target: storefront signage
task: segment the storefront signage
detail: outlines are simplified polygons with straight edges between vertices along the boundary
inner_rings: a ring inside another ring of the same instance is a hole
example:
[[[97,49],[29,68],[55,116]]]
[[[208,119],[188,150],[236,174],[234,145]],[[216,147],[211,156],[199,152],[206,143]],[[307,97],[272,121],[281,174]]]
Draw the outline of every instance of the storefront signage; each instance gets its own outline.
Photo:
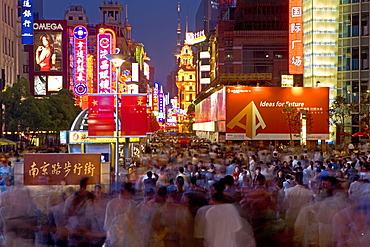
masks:
[[[33,25],[33,29],[35,30],[39,30],[56,31],[60,31],[64,30],[63,26],[59,23],[34,23]]]
[[[99,137],[93,138],[88,136],[88,131],[70,131],[68,137],[69,143],[67,144],[74,144],[93,143],[115,143],[116,138],[110,137]],[[140,138],[130,138],[130,142],[139,142],[140,140]],[[121,143],[125,142],[125,138],[119,138],[119,142]]]
[[[75,185],[79,184],[80,180],[85,177],[89,178],[89,183],[92,184],[100,183],[100,166],[101,154],[67,154],[50,153],[46,154],[24,154],[24,185],[59,185],[61,180],[65,180],[68,185]]]

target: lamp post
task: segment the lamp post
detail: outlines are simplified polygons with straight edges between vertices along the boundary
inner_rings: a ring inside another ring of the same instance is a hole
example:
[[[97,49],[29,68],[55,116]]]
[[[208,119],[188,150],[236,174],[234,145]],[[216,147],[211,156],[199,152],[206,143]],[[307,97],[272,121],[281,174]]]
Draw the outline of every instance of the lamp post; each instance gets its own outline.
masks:
[[[120,71],[120,67],[123,63],[128,57],[127,55],[121,54],[108,54],[107,53],[106,58],[111,61],[113,65],[116,69],[116,91],[114,95],[115,95],[115,116],[116,114],[115,121],[115,157],[114,161],[115,175],[115,182],[118,183],[119,177],[119,113],[118,100],[118,96],[119,92],[118,91],[119,81]]]

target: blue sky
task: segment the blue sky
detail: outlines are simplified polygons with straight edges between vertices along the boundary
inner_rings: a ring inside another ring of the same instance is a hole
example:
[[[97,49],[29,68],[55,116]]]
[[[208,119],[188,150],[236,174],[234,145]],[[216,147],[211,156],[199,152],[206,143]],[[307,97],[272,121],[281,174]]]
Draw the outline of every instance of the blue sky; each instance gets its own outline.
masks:
[[[172,52],[177,40],[176,30],[177,28],[177,0],[121,0],[123,7],[128,6],[128,12],[129,22],[132,28],[132,37],[136,42],[143,43],[148,56],[152,59],[149,64],[155,67],[155,80],[164,86],[166,78],[175,65],[175,59]],[[67,9],[69,5],[81,5],[85,8],[90,24],[95,24],[101,21],[101,13],[98,6],[103,2],[100,0],[44,0],[44,19],[63,19],[64,13]],[[195,16],[200,4],[201,0],[181,0],[181,26],[183,33],[185,30],[186,16],[188,16],[189,24],[189,31],[194,31],[195,27]]]

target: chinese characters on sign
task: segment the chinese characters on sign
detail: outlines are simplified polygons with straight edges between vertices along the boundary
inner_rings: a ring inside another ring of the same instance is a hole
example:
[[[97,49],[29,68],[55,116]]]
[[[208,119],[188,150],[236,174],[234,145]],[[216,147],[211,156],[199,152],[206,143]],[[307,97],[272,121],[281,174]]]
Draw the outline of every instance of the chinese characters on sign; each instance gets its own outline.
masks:
[[[303,74],[303,42],[302,21],[302,0],[290,0],[289,3],[289,74]]]
[[[74,80],[75,78],[74,93],[77,95],[81,96],[86,94],[88,90],[87,89],[86,80],[87,82],[87,35],[88,35],[86,27],[82,26],[76,26],[73,31],[74,37]]]
[[[79,184],[79,181],[84,177],[89,177],[89,183],[100,183],[100,154],[25,154],[24,159],[24,185],[59,185],[61,180],[65,180],[69,186],[70,185]]]
[[[102,27],[99,31],[99,32],[97,40],[98,44],[97,43],[98,51],[97,61],[98,71],[98,93],[111,93],[112,87],[112,67],[111,63],[106,57],[107,54],[111,54],[114,47],[113,46],[114,41],[111,33],[104,32],[106,31]]]
[[[159,116],[158,121],[160,122],[164,122],[164,115],[165,117],[164,110],[164,94],[162,93],[158,93],[158,106]]]
[[[33,10],[32,6],[33,4],[33,0],[23,0],[22,3],[22,10],[21,8],[22,14],[21,20],[22,22],[22,44],[33,44]]]
[[[151,89],[153,90],[152,98],[153,112],[158,112],[159,110],[158,94],[159,92],[159,84],[155,82],[154,85],[155,86]]]

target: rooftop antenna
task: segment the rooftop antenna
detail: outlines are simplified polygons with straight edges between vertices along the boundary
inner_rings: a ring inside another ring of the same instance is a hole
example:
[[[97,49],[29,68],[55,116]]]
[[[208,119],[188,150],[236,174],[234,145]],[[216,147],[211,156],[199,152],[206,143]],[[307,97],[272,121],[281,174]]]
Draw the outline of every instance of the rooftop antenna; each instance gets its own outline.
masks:
[[[181,45],[181,33],[180,18],[180,0],[178,0],[178,5],[177,9],[178,15],[178,20],[177,35],[177,45]]]
[[[127,38],[129,40],[131,40],[131,27],[128,21],[128,5],[126,5],[125,20],[124,26],[126,30]]]

